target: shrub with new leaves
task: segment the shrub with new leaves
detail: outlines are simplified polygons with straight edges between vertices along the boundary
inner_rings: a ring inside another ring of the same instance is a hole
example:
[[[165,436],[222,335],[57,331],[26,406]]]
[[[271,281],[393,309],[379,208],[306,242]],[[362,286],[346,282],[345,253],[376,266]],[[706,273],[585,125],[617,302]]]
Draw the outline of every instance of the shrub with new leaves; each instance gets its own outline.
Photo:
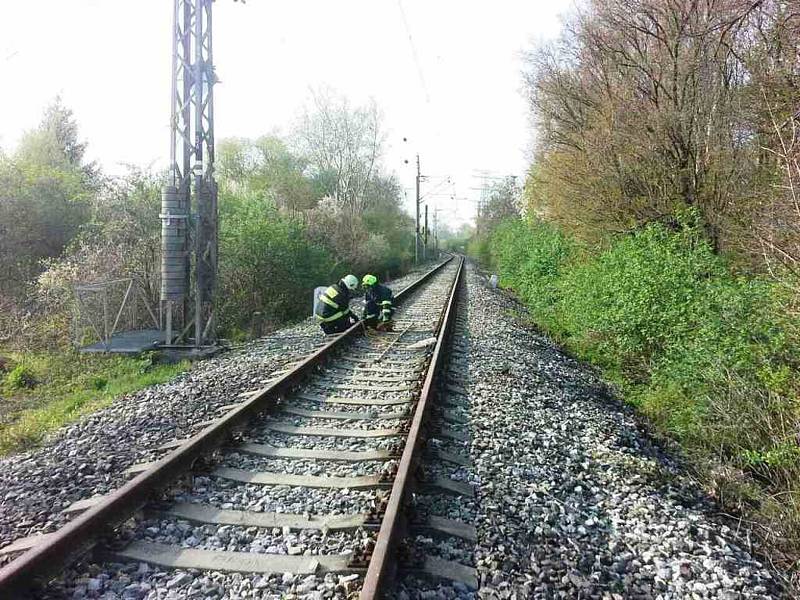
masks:
[[[800,326],[790,310],[793,289],[763,278],[735,274],[727,261],[715,253],[697,222],[696,212],[680,213],[671,226],[654,222],[633,234],[618,236],[604,249],[591,253],[572,242],[551,225],[510,220],[497,228],[490,237],[492,255],[503,285],[513,288],[531,309],[534,319],[574,352],[604,368],[606,376],[619,383],[626,396],[667,433],[679,440],[700,465],[715,472],[715,485],[724,486],[732,497],[747,500],[756,480],[773,493],[781,493],[796,501],[791,491],[800,472],[800,414],[798,410],[800,371],[796,356]],[[800,531],[800,513],[787,504],[769,502],[764,510]],[[755,476],[748,485],[747,475]]]

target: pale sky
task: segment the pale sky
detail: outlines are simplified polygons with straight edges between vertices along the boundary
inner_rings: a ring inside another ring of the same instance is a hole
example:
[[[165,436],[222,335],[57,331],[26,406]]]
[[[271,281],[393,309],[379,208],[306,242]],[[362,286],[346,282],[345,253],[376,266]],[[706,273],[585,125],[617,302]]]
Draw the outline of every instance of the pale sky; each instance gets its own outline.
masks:
[[[570,10],[571,0],[248,0],[247,4],[218,0],[214,6],[214,46],[216,70],[221,82],[215,89],[216,139],[232,136],[255,137],[269,132],[288,133],[313,89],[325,84],[359,104],[373,97],[383,112],[388,147],[383,161],[387,171],[394,172],[409,191],[409,211],[413,206],[414,156],[420,153],[423,174],[451,177],[455,187],[444,185],[429,200],[442,210],[439,217],[453,225],[471,219],[475,204],[448,196],[477,198],[475,170],[524,176],[531,139],[527,106],[521,90],[521,52],[558,34],[561,15]],[[99,161],[108,173],[122,173],[121,163],[162,167],[167,164],[171,49],[171,0],[0,0],[0,147],[12,150],[23,132],[36,126],[44,109],[57,94],[74,111],[83,138],[89,142],[88,157]],[[423,183],[423,194],[439,180]]]

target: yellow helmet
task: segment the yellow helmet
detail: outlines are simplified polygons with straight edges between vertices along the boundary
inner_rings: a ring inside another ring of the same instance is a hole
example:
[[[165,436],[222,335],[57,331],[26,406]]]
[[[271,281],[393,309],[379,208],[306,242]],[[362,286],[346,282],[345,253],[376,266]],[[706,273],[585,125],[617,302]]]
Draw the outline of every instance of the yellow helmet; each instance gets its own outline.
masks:
[[[366,274],[362,279],[362,286],[371,286],[376,284],[378,280],[375,276],[370,274]]]

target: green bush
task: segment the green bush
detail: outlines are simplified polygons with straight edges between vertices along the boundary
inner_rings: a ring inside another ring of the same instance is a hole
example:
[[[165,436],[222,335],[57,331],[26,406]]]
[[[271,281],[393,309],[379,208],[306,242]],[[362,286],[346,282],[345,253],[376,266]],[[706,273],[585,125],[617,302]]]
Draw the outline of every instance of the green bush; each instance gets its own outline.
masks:
[[[559,291],[556,284],[575,251],[575,247],[556,228],[540,222],[527,223],[520,220],[509,220],[500,225],[492,234],[489,244],[489,250],[492,262],[499,271],[501,285],[514,289],[529,306],[539,324],[554,328],[558,326],[553,312],[559,298]]]
[[[12,390],[29,389],[33,389],[36,385],[36,379],[32,369],[22,364],[19,364],[6,375],[5,381],[7,386]]]
[[[574,267],[557,284],[563,301],[559,307],[565,330],[569,332],[573,344],[608,367],[633,369],[644,374],[675,347],[686,348],[689,337],[706,324],[712,299],[708,295],[711,285],[724,274],[724,266],[690,226],[673,233],[660,225],[650,225],[641,232],[620,239],[605,252]]]
[[[93,376],[90,380],[90,385],[91,389],[98,391],[103,390],[108,386],[108,378],[104,376]]]
[[[679,215],[676,228],[654,223],[635,233],[615,238],[607,248],[588,254],[547,223],[510,221],[495,229],[489,241],[492,263],[499,271],[502,286],[513,288],[530,309],[535,320],[577,355],[603,367],[606,377],[621,385],[625,397],[656,423],[662,431],[679,440],[700,465],[726,465],[729,472],[748,473],[771,493],[786,493],[800,472],[798,362],[794,351],[800,338],[798,322],[785,310],[791,300],[785,288],[758,277],[735,275],[724,259],[713,252],[692,214]],[[752,487],[734,482],[743,491]]]
[[[221,199],[220,208],[223,225],[220,231],[220,256],[221,290],[219,297],[224,299],[221,308],[221,324],[226,332],[246,328],[254,311],[261,311],[272,323],[281,323],[310,313],[313,287],[327,284],[334,265],[333,259],[327,251],[315,244],[309,239],[301,222],[281,214],[268,199],[258,193],[239,196],[229,195]]]
[[[490,236],[484,234],[482,235],[477,235],[470,239],[466,247],[467,254],[482,264],[487,265],[491,265]]]

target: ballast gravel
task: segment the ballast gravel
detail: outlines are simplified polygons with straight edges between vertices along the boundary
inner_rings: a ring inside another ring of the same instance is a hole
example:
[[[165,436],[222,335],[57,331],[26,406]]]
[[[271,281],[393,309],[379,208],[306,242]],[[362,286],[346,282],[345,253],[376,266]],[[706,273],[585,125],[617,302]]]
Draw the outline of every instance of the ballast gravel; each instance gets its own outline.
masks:
[[[407,421],[403,419],[390,419],[378,418],[370,420],[359,420],[345,421],[337,419],[314,417],[307,417],[297,416],[290,414],[277,415],[269,421],[266,425],[288,425],[296,427],[304,427],[326,429],[346,429],[363,431],[365,433],[371,430],[392,429],[398,429]]]
[[[459,342],[466,356],[451,360],[468,371],[468,377],[451,383],[469,404],[469,443],[442,438],[428,445],[470,455],[473,463],[468,475],[477,492],[474,499],[421,492],[415,496],[415,515],[440,515],[477,525],[478,543],[456,542],[423,535],[410,540],[414,549],[477,567],[480,588],[476,593],[460,583],[406,575],[394,598],[596,598],[606,600],[633,598],[715,598],[724,599],[785,597],[773,574],[744,549],[745,532],[736,533],[714,516],[714,507],[682,472],[681,467],[653,442],[628,408],[615,398],[590,369],[560,352],[546,337],[520,323],[521,308],[514,300],[487,285],[486,280],[470,267],[468,274],[468,337]],[[103,570],[74,572],[49,588],[43,598],[90,598],[156,600],[187,598],[353,598],[362,585],[359,575],[296,576],[289,574],[259,577],[187,570],[162,570],[148,565],[104,563]],[[375,491],[347,491],[334,494],[324,490],[297,492],[289,487],[244,485],[203,476],[194,478],[193,488],[174,499],[245,510],[348,514],[372,509],[378,500]],[[162,520],[153,522],[153,536],[173,535],[176,542],[191,546],[195,540],[204,547],[232,544],[239,549],[289,551],[284,531],[258,530],[249,538],[228,539],[227,531]],[[337,552],[359,542],[359,535],[336,535],[323,539],[318,532],[298,532],[293,539],[307,551]],[[368,449],[390,441],[317,439],[327,448]],[[270,431],[269,442],[285,445],[291,436]]]
[[[265,458],[231,452],[225,454],[219,462],[219,466],[243,469],[248,471],[300,475],[339,477],[351,477],[373,475],[378,475],[392,470],[392,465],[396,465],[396,461],[391,460],[383,461],[363,461],[351,462],[314,459],[287,459]]]
[[[249,576],[237,573],[210,572],[191,570],[162,570],[143,563],[108,563],[105,570],[88,574],[81,572],[68,572],[69,587],[57,582],[51,585],[41,600],[98,598],[104,600],[177,600],[194,599],[235,600],[246,599],[274,600],[291,597],[298,598],[320,598],[341,600],[351,597],[352,592],[361,587],[360,576],[356,574],[346,575],[333,574],[300,576],[289,573],[278,575]]]
[[[432,492],[423,491],[415,494],[414,503],[415,516],[422,519],[430,515],[438,516],[467,523],[474,523],[479,513],[478,503],[473,499],[462,496],[450,495]]]
[[[367,489],[361,490],[314,488],[302,488],[283,485],[269,486],[254,484],[244,484],[214,477],[197,477],[194,487],[189,492],[178,492],[172,497],[173,501],[206,504],[228,510],[289,513],[312,516],[343,515],[370,512],[375,508],[380,491]]]
[[[60,430],[36,450],[0,459],[0,548],[24,536],[54,531],[72,518],[61,511],[77,501],[108,493],[124,484],[130,477],[122,472],[133,464],[151,461],[163,455],[159,448],[164,443],[189,437],[207,425],[207,421],[224,414],[223,407],[242,401],[241,393],[261,388],[270,377],[319,348],[327,341],[312,318],[288,327],[213,358],[196,363],[191,370],[166,383],[149,387],[116,399],[112,405]],[[398,292],[421,275],[415,272],[388,284]],[[10,560],[10,556],[0,557],[0,565]]]
[[[356,438],[325,436],[312,436],[287,434],[269,431],[271,432],[254,432],[249,435],[249,440],[255,443],[271,445],[277,447],[290,447],[308,449],[360,452],[375,450],[385,450],[394,451],[402,441],[402,435],[376,438]]]
[[[311,400],[304,400],[295,397],[291,399],[291,404],[292,408],[314,411],[329,411],[339,413],[348,413],[354,419],[369,419],[387,413],[391,416],[395,413],[399,413],[405,415],[411,414],[411,406],[410,402],[400,404],[360,406],[348,405],[335,405],[327,403],[322,403]]]
[[[362,548],[366,540],[374,540],[374,534],[363,529],[326,532],[315,530],[290,531],[286,528],[263,528],[251,527],[246,529],[225,525],[197,525],[174,519],[146,520],[140,529],[140,534],[135,536],[137,540],[174,545],[185,548],[265,554],[314,556],[319,555],[346,555]]]
[[[469,390],[471,411],[471,454],[478,479],[477,555],[481,598],[713,598],[726,599],[784,597],[774,575],[742,547],[747,532],[737,534],[714,517],[714,507],[682,472],[679,465],[657,447],[629,409],[614,397],[590,369],[562,353],[548,338],[520,323],[527,315],[517,302],[490,286],[472,267],[468,272],[469,381],[461,383]]]

